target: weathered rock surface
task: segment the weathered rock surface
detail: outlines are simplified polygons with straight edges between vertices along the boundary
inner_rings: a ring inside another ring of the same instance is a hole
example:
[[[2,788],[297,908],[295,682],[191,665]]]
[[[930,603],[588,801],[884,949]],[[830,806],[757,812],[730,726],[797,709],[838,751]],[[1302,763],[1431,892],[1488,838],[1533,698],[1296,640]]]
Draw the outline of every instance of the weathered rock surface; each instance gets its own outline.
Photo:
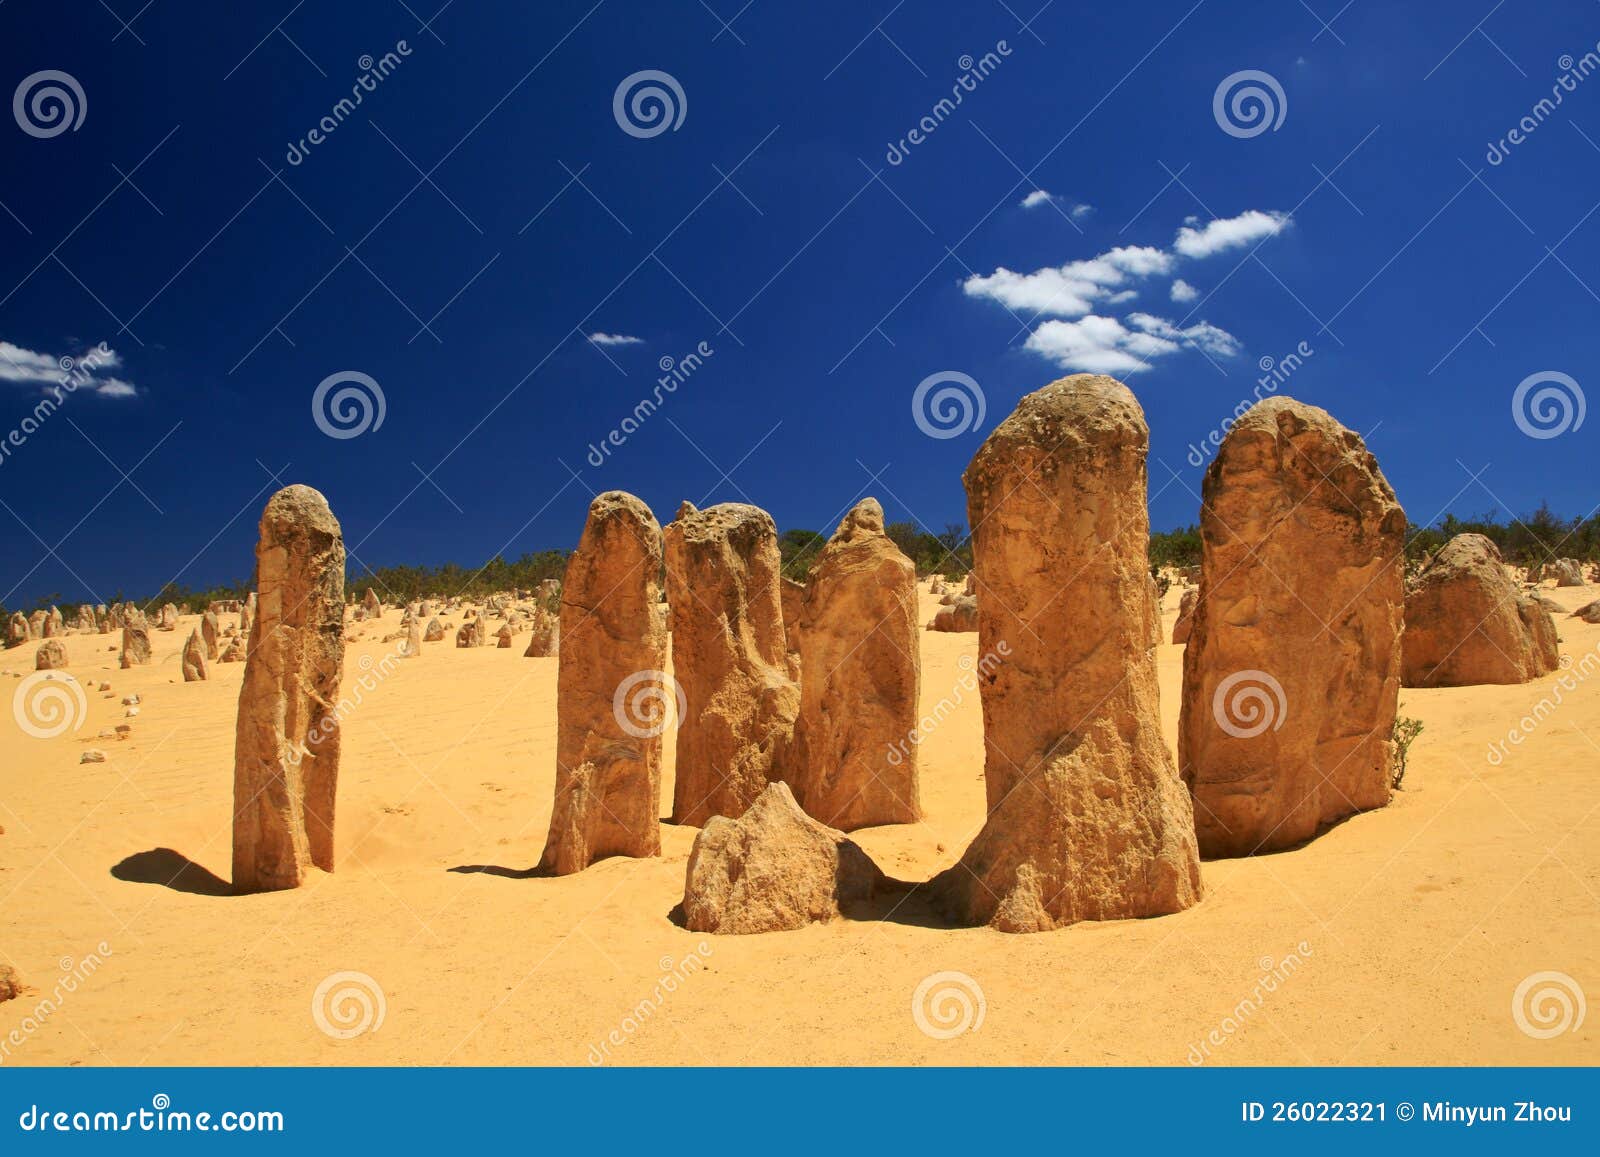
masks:
[[[883,511],[876,499],[866,498],[849,512],[814,562],[800,611],[801,705],[786,778],[804,811],[828,826],[846,831],[873,825],[916,822],[921,818],[916,746],[905,743],[916,727],[920,684],[915,566],[884,533]]]
[[[68,661],[67,654],[64,644],[58,639],[53,638],[45,641],[38,649],[36,653],[36,670],[49,670],[66,668]]]
[[[201,635],[204,643],[206,658],[215,661],[219,656],[219,642],[220,632],[218,619],[215,612],[208,610],[202,617],[200,627]]]
[[[978,601],[974,595],[954,596],[954,601],[937,612],[927,628],[932,631],[957,633],[979,631]]]
[[[980,681],[985,729],[987,822],[956,866],[934,879],[931,889],[950,916],[1010,932],[1038,932],[1081,920],[1141,917],[1176,912],[1199,901],[1201,886],[1191,801],[1173,766],[1160,724],[1152,619],[1158,616],[1148,570],[1147,427],[1140,406],[1126,386],[1104,375],[1072,375],[1027,396],[984,442],[964,474],[976,568],[984,577],[978,609],[979,651],[1004,656]]]
[[[1230,430],[1205,474],[1200,527],[1203,553],[1200,595],[1185,656],[1179,743],[1179,767],[1193,794],[1201,852],[1208,856],[1236,856],[1289,847],[1354,813],[1384,806],[1391,793],[1391,733],[1400,682],[1406,516],[1364,441],[1323,410],[1278,395],[1253,406]]]
[[[242,893],[294,888],[303,883],[312,865],[330,872],[334,866],[335,807],[341,738],[337,713],[344,654],[343,628],[345,552],[341,529],[322,494],[309,487],[294,484],[271,497],[261,517],[256,569],[257,607],[240,691],[235,756],[233,843],[233,886]]]
[[[28,619],[20,612],[14,612],[9,620],[6,643],[7,647],[15,647],[27,642],[31,636]]]
[[[796,929],[840,916],[843,906],[872,898],[885,877],[861,848],[843,834],[810,818],[795,800],[787,784],[774,781],[739,818],[712,817],[696,838],[688,861],[682,916],[690,931],[730,934],[748,934]]]
[[[404,657],[409,658],[419,657],[422,651],[423,634],[420,619],[415,616],[411,616],[405,626],[402,653]]]
[[[183,677],[186,682],[203,681],[207,678],[206,649],[198,630],[192,630],[181,652],[181,666]]]
[[[1174,644],[1186,644],[1190,636],[1193,614],[1199,598],[1198,586],[1185,589],[1180,599],[1177,618],[1174,624],[1171,642]]]
[[[1522,683],[1554,670],[1559,662],[1558,638],[1550,612],[1540,600],[1523,592],[1508,573],[1495,543],[1479,534],[1463,534],[1453,537],[1410,582],[1405,596],[1405,626],[1402,642],[1402,677],[1404,687],[1424,687]]]
[[[558,654],[560,635],[560,618],[539,606],[535,611],[530,622],[530,640],[523,657],[552,657]]]
[[[1587,623],[1600,623],[1600,600],[1596,600],[1579,608],[1572,613],[1572,617],[1576,617]]]
[[[767,512],[746,504],[721,504],[702,511],[685,502],[665,532],[668,599],[672,607],[674,668],[688,706],[677,735],[673,822],[701,826],[713,815],[740,816],[781,770],[799,710],[800,689],[788,675],[779,578],[780,559],[775,526]]]
[[[368,587],[363,600],[363,608],[368,616],[374,618],[381,617],[382,611],[382,604],[374,588]]]
[[[127,669],[135,665],[149,664],[151,657],[151,647],[149,637],[149,629],[143,614],[136,609],[130,609],[126,614],[122,634],[119,664],[122,669]]]
[[[652,856],[660,854],[660,782],[664,732],[671,718],[673,691],[666,671],[668,638],[658,612],[663,549],[661,528],[648,507],[634,495],[612,490],[594,499],[576,551],[569,560],[562,592],[557,679],[557,761],[554,806],[540,869],[553,874],[572,874],[607,856]]]
[[[1557,587],[1580,587],[1586,585],[1581,564],[1576,559],[1564,558],[1556,560],[1549,565],[1547,577],[1554,577]]]

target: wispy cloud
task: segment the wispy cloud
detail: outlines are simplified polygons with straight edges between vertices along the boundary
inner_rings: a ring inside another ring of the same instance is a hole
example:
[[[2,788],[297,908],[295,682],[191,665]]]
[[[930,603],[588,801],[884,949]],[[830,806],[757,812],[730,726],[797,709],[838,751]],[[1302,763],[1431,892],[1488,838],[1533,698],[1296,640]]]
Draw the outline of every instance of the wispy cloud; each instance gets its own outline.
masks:
[[[618,333],[609,333],[600,331],[587,335],[587,340],[598,346],[619,346],[643,344],[643,339],[636,336]]]
[[[115,350],[92,348],[75,355],[56,355],[27,348],[0,339],[0,382],[44,389],[66,385],[69,380],[76,382],[76,389],[111,398],[128,398],[138,396],[139,389],[121,377],[97,376],[122,367],[122,358]]]
[[[1290,219],[1287,214],[1250,210],[1234,218],[1212,220],[1196,230],[1191,224],[1180,229],[1174,244],[1175,251],[1188,258],[1204,258],[1279,234],[1288,226]]]
[[[1042,189],[1035,189],[1026,195],[1018,205],[1024,209],[1032,209],[1052,203],[1062,203],[1063,199],[1054,194]],[[1094,212],[1093,206],[1085,203],[1073,203],[1063,211],[1074,220],[1081,220]]]
[[[1199,292],[1196,288],[1181,278],[1174,280],[1170,290],[1171,301],[1182,304],[1194,301],[1198,298]]]
[[[1144,313],[1133,313],[1125,323],[1115,318],[1091,315],[1072,321],[1053,320],[1043,323],[1029,336],[1025,347],[1056,362],[1062,368],[1096,373],[1130,374],[1149,369],[1151,361],[1193,348],[1213,356],[1232,357],[1240,351],[1240,344],[1232,334],[1206,322],[1182,328],[1169,320]]]

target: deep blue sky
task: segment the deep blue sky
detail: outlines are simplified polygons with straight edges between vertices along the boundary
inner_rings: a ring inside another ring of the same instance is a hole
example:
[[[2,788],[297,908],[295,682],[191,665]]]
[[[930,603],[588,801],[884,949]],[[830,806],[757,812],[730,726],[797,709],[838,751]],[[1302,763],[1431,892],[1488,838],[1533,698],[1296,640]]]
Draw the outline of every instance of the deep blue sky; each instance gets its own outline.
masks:
[[[1600,4],[1279,0],[1084,5],[1034,0],[780,5],[770,0],[510,4],[397,0],[218,5],[156,0],[9,0],[0,10],[3,91],[46,69],[70,74],[87,105],[78,128],[41,138],[0,117],[0,427],[13,430],[42,395],[29,367],[106,341],[120,359],[62,407],[0,462],[0,601],[14,605],[54,591],[70,601],[248,576],[256,519],[277,474],[325,491],[365,564],[465,562],[574,543],[592,492],[618,487],[639,493],[665,523],[680,501],[754,500],[783,526],[825,528],[862,492],[935,530],[966,517],[959,472],[1020,396],[1079,364],[1104,362],[1107,333],[1131,335],[1148,368],[1127,375],[1152,425],[1152,523],[1163,528],[1195,519],[1200,473],[1185,457],[1254,387],[1259,359],[1313,349],[1286,389],[1365,433],[1412,519],[1550,504],[1571,515],[1594,508],[1597,417],[1556,438],[1528,438],[1513,421],[1512,393],[1529,374],[1557,370],[1592,388],[1600,330],[1600,75],[1580,81],[1498,165],[1485,156],[1600,38]],[[1120,247],[1139,247],[1160,271],[1090,284],[1098,298],[1041,315],[963,289],[966,279],[1085,262]],[[342,441],[319,431],[310,404],[319,382],[347,369],[372,376],[387,402],[382,427]],[[919,381],[944,370],[970,375],[987,402],[981,427],[946,440],[919,431],[910,404]],[[645,139],[622,131],[612,111],[618,83],[647,68],[671,74],[686,96],[679,127]],[[1224,132],[1212,110],[1219,82],[1242,69],[1270,73],[1285,94],[1279,126],[1248,138]],[[715,353],[599,468],[585,458],[654,386],[659,358],[679,358],[705,341]],[[285,154],[400,40],[410,53],[299,165]],[[1277,231],[1203,256],[1175,254],[1177,231],[1251,214]],[[986,52],[998,62],[898,165],[885,157]],[[639,342],[598,348],[591,333],[635,336]],[[1176,278],[1198,290],[1197,301],[1173,301]]]

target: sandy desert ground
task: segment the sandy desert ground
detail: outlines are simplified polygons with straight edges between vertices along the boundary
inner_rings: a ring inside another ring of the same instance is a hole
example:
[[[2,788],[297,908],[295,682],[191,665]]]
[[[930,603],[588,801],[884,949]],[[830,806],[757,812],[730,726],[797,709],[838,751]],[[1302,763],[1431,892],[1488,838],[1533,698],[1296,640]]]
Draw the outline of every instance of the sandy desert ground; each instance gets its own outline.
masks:
[[[921,1064],[1185,1064],[1214,1029],[1208,1064],[1592,1064],[1600,1061],[1600,1016],[1549,1040],[1527,1035],[1512,1017],[1513,990],[1530,974],[1555,969],[1600,992],[1600,670],[1584,681],[1496,767],[1488,748],[1546,695],[1554,677],[1521,686],[1403,691],[1402,712],[1425,721],[1404,789],[1388,809],[1357,817],[1292,852],[1204,865],[1205,901],[1180,915],[1024,936],[940,927],[918,900],[882,899],[868,918],[755,937],[704,937],[671,923],[695,830],[666,826],[659,860],[609,860],[570,878],[531,878],[548,825],[553,782],[556,662],[507,650],[434,644],[378,682],[344,724],[338,871],[299,891],[236,897],[227,892],[235,705],[243,664],[212,664],[210,682],[182,683],[178,655],[195,619],[153,634],[152,665],[118,671],[114,636],[68,635],[70,671],[87,686],[88,717],[80,731],[38,740],[0,712],[0,954],[36,991],[0,1006],[3,1064],[559,1064]],[[891,875],[920,880],[953,863],[983,819],[980,707],[973,693],[921,748],[925,823],[856,834]],[[344,1040],[328,1035],[312,1016],[317,986],[341,970],[365,973],[384,993],[382,1026]],[[913,1014],[913,994],[927,976],[963,972],[984,995],[982,1023],[948,1040],[928,1035]],[[958,690],[978,636],[922,633],[924,709]],[[380,626],[358,624],[346,659],[346,686],[397,645],[379,642],[400,620],[391,608]],[[1160,647],[1163,725],[1175,737],[1182,648]],[[42,1024],[24,1023],[39,999],[95,954],[100,963]],[[1293,953],[1301,964],[1230,1031],[1222,1028],[1270,968]],[[1560,617],[1563,655],[1577,661],[1600,646],[1600,626]],[[33,644],[0,655],[5,687],[32,670]],[[128,741],[95,738],[123,719],[122,695],[143,698]],[[1569,610],[1596,596],[1594,587],[1545,592]],[[79,764],[88,747],[105,749],[106,763]],[[1165,597],[1167,638],[1180,592]]]

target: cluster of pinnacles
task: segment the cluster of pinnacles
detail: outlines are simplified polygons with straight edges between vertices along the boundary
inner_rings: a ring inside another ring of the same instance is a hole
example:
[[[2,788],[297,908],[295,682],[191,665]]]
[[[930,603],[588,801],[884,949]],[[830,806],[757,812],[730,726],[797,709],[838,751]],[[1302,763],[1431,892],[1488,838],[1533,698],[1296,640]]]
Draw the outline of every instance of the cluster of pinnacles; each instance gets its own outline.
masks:
[[[976,578],[960,601],[977,623],[979,653],[1005,656],[981,671],[987,819],[955,866],[923,884],[891,883],[846,832],[921,819],[916,742],[919,684],[916,569],[886,535],[881,506],[868,497],[846,514],[801,586],[782,577],[775,523],[754,505],[682,506],[664,530],[640,499],[616,490],[596,497],[560,589],[560,614],[539,625],[528,654],[558,652],[556,791],[540,874],[569,875],[609,856],[659,856],[664,742],[677,717],[672,822],[701,827],[688,863],[681,917],[691,930],[733,933],[772,931],[827,919],[887,886],[919,891],[953,923],[1030,933],[1076,922],[1172,914],[1200,901],[1202,857],[1247,855],[1297,844],[1347,816],[1388,803],[1399,687],[1529,679],[1555,666],[1557,637],[1547,607],[1520,592],[1485,539],[1456,539],[1407,586],[1403,557],[1406,517],[1364,442],[1322,410],[1279,396],[1258,404],[1232,427],[1203,479],[1199,587],[1185,594],[1176,631],[1186,643],[1177,763],[1160,731],[1156,663],[1160,610],[1148,563],[1147,424],[1133,393],[1110,377],[1077,374],[1028,395],[985,441],[964,474]],[[242,892],[296,887],[312,866],[331,870],[340,731],[331,715],[343,669],[344,551],[339,526],[320,493],[297,485],[274,495],[263,516],[239,715],[235,783],[234,886]],[[124,663],[148,661],[148,626],[133,608],[122,616]],[[185,652],[185,665],[217,658],[216,623],[208,618]],[[416,653],[425,603],[403,623],[408,653]]]

